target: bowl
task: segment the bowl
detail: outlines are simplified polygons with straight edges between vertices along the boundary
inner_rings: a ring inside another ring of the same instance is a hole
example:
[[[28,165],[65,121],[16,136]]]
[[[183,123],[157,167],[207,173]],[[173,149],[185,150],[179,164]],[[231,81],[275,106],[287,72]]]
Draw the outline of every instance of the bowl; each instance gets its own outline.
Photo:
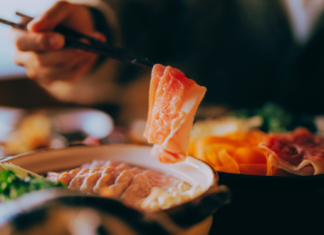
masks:
[[[186,181],[193,186],[200,185],[203,192],[200,196],[186,203],[168,209],[153,213],[155,217],[165,220],[172,221],[173,226],[172,231],[182,231],[181,234],[197,234],[198,230],[200,235],[208,234],[212,221],[212,216],[219,207],[229,201],[230,193],[226,186],[218,186],[217,182],[218,178],[214,169],[207,164],[195,158],[189,157],[184,161],[176,164],[165,164],[161,163],[150,155],[151,147],[132,145],[102,145],[100,146],[77,146],[56,150],[41,150],[2,159],[0,162],[9,162],[36,173],[41,174],[45,174],[49,171],[59,171],[71,169],[94,160],[112,160],[124,162],[133,165],[171,174],[176,177]]]

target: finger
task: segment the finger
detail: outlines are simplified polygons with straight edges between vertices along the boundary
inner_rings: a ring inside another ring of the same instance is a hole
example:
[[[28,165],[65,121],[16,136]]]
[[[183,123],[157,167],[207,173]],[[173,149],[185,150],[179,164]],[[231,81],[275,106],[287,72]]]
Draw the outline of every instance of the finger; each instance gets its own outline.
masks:
[[[58,1],[60,2],[57,2],[49,9],[43,14],[37,17],[36,17],[29,23],[27,27],[29,32],[38,32],[49,31],[53,30],[55,26],[56,26],[62,22],[69,16],[72,11],[74,6],[71,4],[67,2],[63,1]]]
[[[68,68],[69,70],[74,71],[78,69],[78,66],[80,66],[79,70],[83,65],[81,64],[86,62],[84,61],[87,61],[96,60],[98,56],[93,54],[88,54],[88,55],[81,57],[80,56],[78,60],[70,61],[72,62],[68,63],[63,64],[60,66],[64,66]]]
[[[19,66],[23,66],[25,69],[27,76],[28,77],[32,79],[36,78],[37,72],[36,74],[37,68],[33,62],[34,62],[33,57],[34,59],[34,53],[30,52],[23,52],[16,50],[13,55],[14,62]]]
[[[31,23],[31,20],[24,17],[21,17],[20,22],[19,20],[19,24],[27,25],[30,21]]]
[[[80,61],[80,63],[76,64],[71,68],[75,71],[74,75],[71,79],[71,80],[75,80],[81,77],[85,74],[89,72],[92,68],[97,58],[97,56],[95,55],[88,57],[83,61]]]
[[[50,67],[44,67],[40,69],[39,70],[36,77],[38,82],[45,85],[49,85],[51,83],[56,80],[67,81],[75,80],[76,78],[80,77],[88,71],[95,60],[93,56],[91,57],[81,58],[80,60],[71,67],[64,66]]]
[[[80,55],[73,60],[67,61],[64,63],[59,63],[56,65],[47,66],[43,66],[39,65],[39,63],[36,58],[38,57],[37,53],[29,52],[24,52],[16,51],[14,54],[14,60],[16,64],[25,67],[27,76],[31,79],[35,79],[40,81],[43,83],[47,83],[51,80],[64,80],[69,79],[73,80],[75,76],[76,70],[82,71],[84,69],[83,66],[87,66],[87,62],[86,64],[85,61],[93,61],[92,65],[98,56],[91,54],[86,54]]]
[[[61,50],[53,51],[42,53],[35,53],[34,59],[39,67],[46,67],[64,65],[69,64],[72,62],[77,61],[81,58],[92,56],[94,54],[87,52],[83,51],[74,49],[63,49]]]
[[[25,31],[22,30],[12,29],[9,35],[11,39],[15,44],[16,48],[21,51],[40,51],[55,50],[59,49],[63,47],[65,42],[65,38],[60,34],[54,33],[55,32],[39,33],[29,33]]]
[[[29,67],[36,67],[34,61],[34,53],[32,52],[23,52],[16,50],[14,53],[13,58],[15,63],[20,66]]]

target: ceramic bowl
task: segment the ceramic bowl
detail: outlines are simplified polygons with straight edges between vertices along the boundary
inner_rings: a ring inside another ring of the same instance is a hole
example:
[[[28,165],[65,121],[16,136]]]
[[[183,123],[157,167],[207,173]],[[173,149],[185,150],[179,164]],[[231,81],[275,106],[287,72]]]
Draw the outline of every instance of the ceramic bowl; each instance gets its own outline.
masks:
[[[167,218],[178,228],[186,234],[197,234],[198,230],[200,235],[207,234],[211,226],[213,213],[222,205],[228,202],[230,197],[230,191],[224,186],[218,186],[217,181],[217,175],[213,168],[207,164],[195,158],[189,157],[184,161],[176,164],[165,164],[161,163],[150,155],[151,147],[131,145],[104,145],[100,146],[78,146],[57,150],[50,150],[38,151],[6,158],[1,160],[0,162],[10,162],[33,172],[40,174],[45,174],[49,171],[57,171],[68,170],[93,161],[94,160],[111,160],[125,162],[137,166],[171,174],[174,176],[186,181],[193,186],[200,185],[203,192],[200,196],[186,203],[173,207],[169,209],[153,213],[157,216],[164,215],[160,217]]]

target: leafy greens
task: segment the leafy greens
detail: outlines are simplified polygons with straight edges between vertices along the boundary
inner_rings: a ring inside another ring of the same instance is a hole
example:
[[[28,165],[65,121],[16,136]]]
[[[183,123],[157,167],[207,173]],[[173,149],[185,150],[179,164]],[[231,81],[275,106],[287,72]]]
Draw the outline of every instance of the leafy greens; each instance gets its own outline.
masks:
[[[0,202],[1,202],[17,198],[17,197],[21,196],[26,193],[34,191],[39,190],[56,187],[65,187],[64,183],[59,182],[55,182],[49,181],[42,177],[43,178],[37,178],[29,174],[28,173],[28,177],[23,178],[19,178],[13,171],[9,170],[1,170],[0,173]]]

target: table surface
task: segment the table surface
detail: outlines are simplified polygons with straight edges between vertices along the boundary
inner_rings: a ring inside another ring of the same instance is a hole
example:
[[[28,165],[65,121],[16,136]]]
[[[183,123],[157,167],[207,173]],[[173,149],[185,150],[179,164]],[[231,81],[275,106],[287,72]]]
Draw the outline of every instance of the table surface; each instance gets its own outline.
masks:
[[[215,234],[219,235],[226,234],[248,234],[250,235],[259,234],[324,234],[323,222],[324,200],[324,189],[316,190],[300,190],[286,191],[282,190],[276,191],[265,190],[239,189],[232,189],[232,199],[231,203],[221,208],[215,213],[210,234]]]

